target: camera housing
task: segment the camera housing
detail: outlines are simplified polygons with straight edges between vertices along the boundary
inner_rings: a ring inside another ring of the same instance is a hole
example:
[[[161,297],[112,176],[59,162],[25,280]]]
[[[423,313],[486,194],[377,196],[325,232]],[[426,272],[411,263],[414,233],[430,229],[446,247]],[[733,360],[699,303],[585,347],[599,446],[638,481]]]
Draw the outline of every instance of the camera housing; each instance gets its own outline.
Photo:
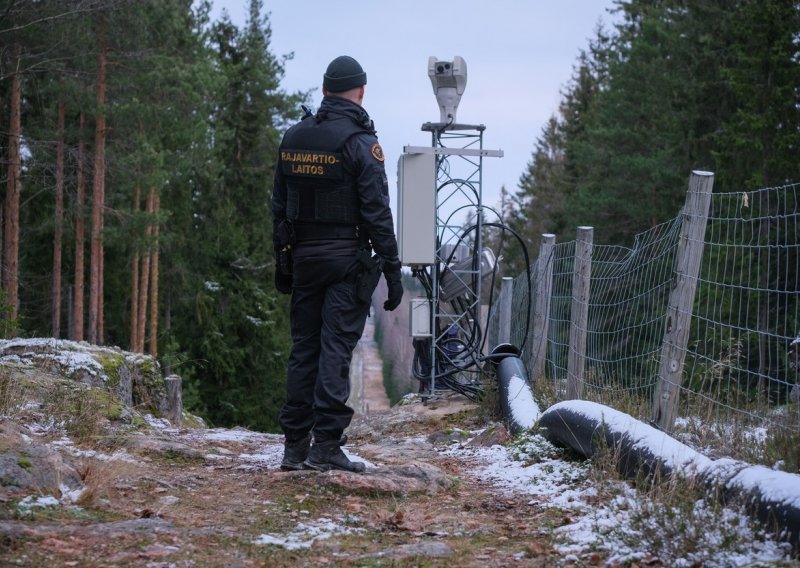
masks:
[[[434,56],[430,56],[428,62],[428,73],[440,110],[440,122],[446,124],[454,124],[456,120],[456,112],[466,86],[467,78],[467,71],[466,64],[463,58],[455,55],[452,61],[439,60]]]

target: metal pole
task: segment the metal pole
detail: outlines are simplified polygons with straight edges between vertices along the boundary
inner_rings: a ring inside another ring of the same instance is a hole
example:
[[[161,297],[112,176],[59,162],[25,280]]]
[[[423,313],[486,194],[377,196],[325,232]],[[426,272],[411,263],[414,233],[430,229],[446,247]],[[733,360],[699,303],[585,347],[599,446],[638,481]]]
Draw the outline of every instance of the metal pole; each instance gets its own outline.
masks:
[[[513,282],[513,278],[509,277],[503,277],[501,283],[500,309],[499,318],[498,344],[510,343],[511,332],[512,310]]]

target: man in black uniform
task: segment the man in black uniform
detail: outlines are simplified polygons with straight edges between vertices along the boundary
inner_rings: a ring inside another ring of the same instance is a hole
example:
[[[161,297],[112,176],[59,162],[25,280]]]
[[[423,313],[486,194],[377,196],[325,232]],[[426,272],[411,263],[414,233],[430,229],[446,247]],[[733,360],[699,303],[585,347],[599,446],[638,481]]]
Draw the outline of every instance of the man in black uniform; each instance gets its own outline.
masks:
[[[370,298],[382,271],[389,287],[384,309],[393,311],[402,300],[401,269],[391,213],[383,153],[372,122],[362,106],[367,74],[354,58],[340,55],[329,64],[323,79],[323,100],[316,115],[309,113],[286,133],[280,146],[272,198],[274,245],[282,270],[276,269],[276,288],[291,295],[291,318],[292,348],[288,363],[287,400],[278,418],[286,439],[281,469],[300,469],[364,471],[364,463],[350,461],[339,447],[354,412],[346,403],[350,393],[349,370],[352,354],[362,334],[370,307]]]

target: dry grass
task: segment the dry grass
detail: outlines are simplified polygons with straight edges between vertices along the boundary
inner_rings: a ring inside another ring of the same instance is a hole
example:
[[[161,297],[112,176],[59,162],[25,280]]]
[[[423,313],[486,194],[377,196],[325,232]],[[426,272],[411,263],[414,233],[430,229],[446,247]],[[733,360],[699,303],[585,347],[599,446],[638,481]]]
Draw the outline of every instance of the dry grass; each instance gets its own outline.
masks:
[[[704,399],[695,399],[693,404],[682,413],[691,418],[680,420],[676,426],[676,437],[713,457],[729,457],[751,463],[764,465],[792,473],[800,473],[800,405],[787,405],[773,410],[764,417],[760,415],[740,412],[717,405]]]
[[[54,417],[58,422],[62,422],[68,434],[77,442],[87,442],[98,439],[107,433],[110,421],[120,418],[123,408],[122,403],[116,399],[112,393],[103,389],[92,388],[69,380],[58,379],[51,382],[44,398],[44,410],[46,414]]]
[[[84,507],[97,507],[108,501],[120,498],[120,489],[140,477],[142,470],[137,464],[117,459],[106,460],[94,459],[86,459],[80,463],[78,470],[84,484],[84,489],[77,504]]]
[[[0,366],[0,415],[5,416],[14,416],[18,414],[29,399],[33,390],[33,383],[21,373],[9,367],[4,366]]]
[[[627,517],[624,530],[606,529],[607,538],[632,549],[647,550],[651,556],[668,565],[673,561],[691,559],[692,565],[703,565],[722,553],[745,554],[752,550],[755,542],[770,538],[770,531],[748,516],[746,502],[729,496],[723,498],[718,494],[719,488],[709,486],[701,479],[678,475],[664,476],[662,472],[643,469],[631,479],[626,479],[618,470],[623,455],[620,447],[600,446],[593,457],[589,478],[608,504],[609,508]],[[636,494],[630,493],[629,484],[636,488]],[[598,527],[597,534],[603,533],[603,527]]]
[[[483,393],[479,401],[479,417],[487,422],[503,421],[503,412],[499,395],[498,382],[495,374],[484,371],[481,377],[481,381]]]

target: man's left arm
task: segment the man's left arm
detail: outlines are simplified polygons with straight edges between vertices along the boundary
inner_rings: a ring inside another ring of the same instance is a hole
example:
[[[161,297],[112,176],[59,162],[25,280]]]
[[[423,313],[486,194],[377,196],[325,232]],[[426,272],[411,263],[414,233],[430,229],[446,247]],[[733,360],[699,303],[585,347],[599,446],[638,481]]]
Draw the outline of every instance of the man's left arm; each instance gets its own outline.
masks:
[[[390,207],[389,186],[385,170],[383,151],[375,136],[365,134],[353,136],[345,149],[351,153],[356,169],[357,184],[360,200],[360,214],[363,227],[369,235],[373,248],[378,255],[384,259],[384,273],[389,289],[389,297],[384,304],[384,308],[391,311],[398,306],[402,297],[401,270],[392,214]]]

